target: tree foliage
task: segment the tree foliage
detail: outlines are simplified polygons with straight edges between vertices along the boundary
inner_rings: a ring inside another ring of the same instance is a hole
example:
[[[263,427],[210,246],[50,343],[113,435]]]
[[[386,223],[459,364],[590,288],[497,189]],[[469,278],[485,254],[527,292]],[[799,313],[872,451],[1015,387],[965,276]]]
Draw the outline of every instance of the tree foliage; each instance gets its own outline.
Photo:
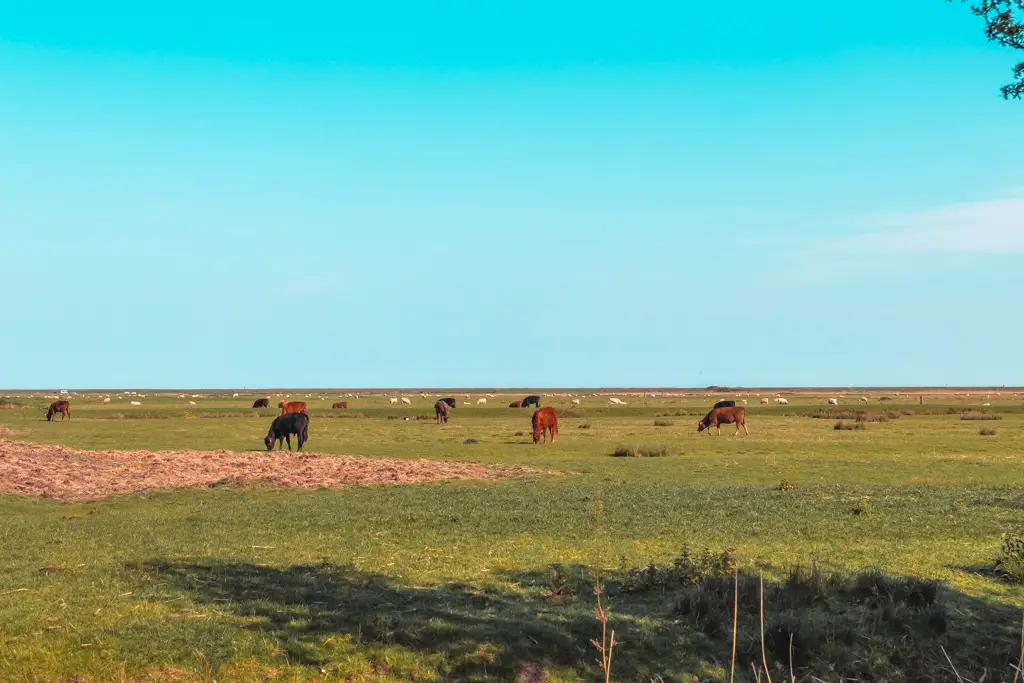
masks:
[[[989,40],[1005,47],[1024,51],[1024,0],[976,0],[971,7],[972,12],[985,21],[985,34]],[[1024,61],[1014,67],[1014,82],[1001,88],[1005,99],[1019,99],[1024,97]]]

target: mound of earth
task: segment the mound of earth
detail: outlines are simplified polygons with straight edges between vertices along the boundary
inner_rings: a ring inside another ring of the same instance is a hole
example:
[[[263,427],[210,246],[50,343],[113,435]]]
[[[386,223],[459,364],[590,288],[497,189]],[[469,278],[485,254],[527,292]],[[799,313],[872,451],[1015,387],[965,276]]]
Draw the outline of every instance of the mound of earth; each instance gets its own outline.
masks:
[[[253,481],[288,488],[339,488],[358,485],[418,483],[453,479],[494,479],[540,472],[536,468],[449,461],[384,459],[278,451],[241,453],[229,451],[86,451],[51,445],[36,444],[0,439],[0,493],[42,496],[68,502],[94,500],[114,495],[184,487],[209,487],[220,484]]]

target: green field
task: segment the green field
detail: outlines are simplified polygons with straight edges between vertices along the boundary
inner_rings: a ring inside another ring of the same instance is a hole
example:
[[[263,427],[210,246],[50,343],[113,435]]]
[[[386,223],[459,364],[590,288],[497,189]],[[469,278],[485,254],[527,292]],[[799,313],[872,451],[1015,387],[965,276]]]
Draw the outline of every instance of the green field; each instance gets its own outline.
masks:
[[[733,581],[717,559],[728,547],[742,578],[736,679],[750,681],[762,658],[754,577],[763,572],[766,589],[767,658],[775,680],[789,673],[789,637],[799,680],[956,680],[943,649],[964,679],[1010,680],[1021,649],[1023,590],[993,573],[1002,534],[1024,521],[1024,396],[1002,395],[903,397],[861,404],[846,396],[838,409],[894,414],[861,430],[835,430],[836,418],[810,418],[830,394],[791,396],[789,406],[765,405],[748,396],[749,437],[699,435],[694,426],[716,397],[656,398],[621,396],[630,405],[612,408],[605,397],[543,399],[564,413],[556,445],[532,445],[529,411],[504,407],[515,397],[498,395],[482,407],[461,397],[449,426],[434,425],[432,401],[411,393],[412,407],[392,407],[383,396],[350,398],[349,419],[328,408],[338,395],[308,397],[312,417],[308,452],[396,458],[424,458],[530,465],[552,472],[504,480],[305,490],[238,486],[156,492],[75,504],[15,496],[0,497],[0,681],[300,681],[511,680],[534,667],[552,681],[598,680],[593,570],[601,568],[617,637],[612,680],[630,681],[729,680]],[[94,450],[229,449],[264,459],[262,439],[276,410],[251,410],[253,395],[186,399],[150,394],[131,407],[126,399],[73,398],[72,422],[43,422],[44,397],[11,397],[27,407],[0,409],[0,425],[22,432],[8,438]],[[665,457],[612,457],[618,446],[665,446]],[[970,408],[1001,416],[997,421],[961,421],[959,411]],[[937,595],[920,598],[932,581],[940,582]],[[673,565],[685,545],[691,555]]]

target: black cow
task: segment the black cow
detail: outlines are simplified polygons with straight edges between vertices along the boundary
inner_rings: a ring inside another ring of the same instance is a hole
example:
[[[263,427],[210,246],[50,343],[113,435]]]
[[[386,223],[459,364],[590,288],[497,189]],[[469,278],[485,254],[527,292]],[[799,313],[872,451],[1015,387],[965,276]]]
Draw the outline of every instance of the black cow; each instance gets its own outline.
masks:
[[[298,439],[298,452],[302,451],[303,445],[308,439],[309,416],[305,413],[287,413],[275,418],[264,440],[267,450],[273,450],[275,442],[280,444],[279,450],[283,448],[283,442],[287,441],[289,450],[291,450],[290,435],[295,434]]]
[[[452,397],[441,398],[440,400],[448,404],[450,408],[455,408],[457,403],[456,399]]]
[[[540,396],[534,395],[530,395],[523,399],[521,407],[525,408],[533,405],[540,409]]]
[[[265,408],[269,407],[269,398],[262,398],[255,400],[252,406],[254,408]]]
[[[712,411],[713,410],[723,407],[735,407],[736,404],[734,400],[722,400],[713,405]]]

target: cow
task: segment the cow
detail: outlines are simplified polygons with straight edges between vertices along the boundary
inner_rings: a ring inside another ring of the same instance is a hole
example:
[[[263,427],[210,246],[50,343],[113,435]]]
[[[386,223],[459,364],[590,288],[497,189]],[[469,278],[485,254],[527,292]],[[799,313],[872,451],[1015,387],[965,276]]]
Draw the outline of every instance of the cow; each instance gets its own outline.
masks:
[[[447,397],[439,399],[448,404],[450,408],[455,408],[457,404],[457,400],[453,397]]]
[[[268,451],[273,450],[275,443],[279,443],[279,450],[283,449],[284,442],[287,442],[289,452],[291,449],[290,436],[293,434],[297,435],[298,443],[297,451],[301,452],[304,445],[308,440],[309,415],[303,412],[295,412],[277,416],[273,421],[264,441]]]
[[[510,403],[508,407],[511,408],[521,408],[522,406],[522,401],[515,401]]]
[[[437,424],[446,424],[448,423],[451,407],[445,400],[440,400],[436,402],[434,407],[436,416]]]
[[[71,419],[70,403],[66,400],[58,400],[51,403],[47,411],[46,416],[46,421],[52,421],[58,412],[61,414],[61,420],[63,421],[65,417]]]
[[[533,413],[531,420],[533,430],[532,434],[534,444],[540,443],[542,439],[547,440],[548,433],[550,433],[550,443],[554,444],[558,431],[558,420],[557,411],[553,408],[549,406],[540,408]]]
[[[828,398],[827,401],[828,405],[835,405],[837,406],[839,404],[838,399],[834,398]]]
[[[736,404],[734,400],[720,400],[714,404],[712,410],[724,407],[735,407]]]
[[[332,408],[337,409],[347,409],[348,407],[348,402],[346,401],[341,401],[339,402],[335,402],[332,406]]]
[[[390,404],[394,405],[398,403],[398,399],[396,398],[389,398]]]
[[[487,399],[485,398],[481,398],[477,400],[477,405],[487,404]]]
[[[306,402],[300,401],[282,401],[278,403],[281,410],[281,415],[296,413],[307,413],[307,406]]]
[[[536,406],[537,408],[541,408],[540,400],[540,396],[536,395],[529,395],[524,398],[522,402],[522,407],[526,408],[532,405]]]
[[[268,408],[270,404],[269,398],[261,398],[254,401],[252,408],[256,409],[257,408]]]
[[[409,405],[411,405],[411,400],[405,397],[403,397],[399,400],[401,400],[402,404]]]
[[[736,431],[734,435],[738,434],[741,427],[746,435],[749,435],[745,423],[745,409],[742,407],[731,406],[712,409],[703,419],[698,422],[697,432],[701,432],[707,430],[708,435],[712,427],[716,428],[718,436],[720,434],[720,424],[736,424]]]

